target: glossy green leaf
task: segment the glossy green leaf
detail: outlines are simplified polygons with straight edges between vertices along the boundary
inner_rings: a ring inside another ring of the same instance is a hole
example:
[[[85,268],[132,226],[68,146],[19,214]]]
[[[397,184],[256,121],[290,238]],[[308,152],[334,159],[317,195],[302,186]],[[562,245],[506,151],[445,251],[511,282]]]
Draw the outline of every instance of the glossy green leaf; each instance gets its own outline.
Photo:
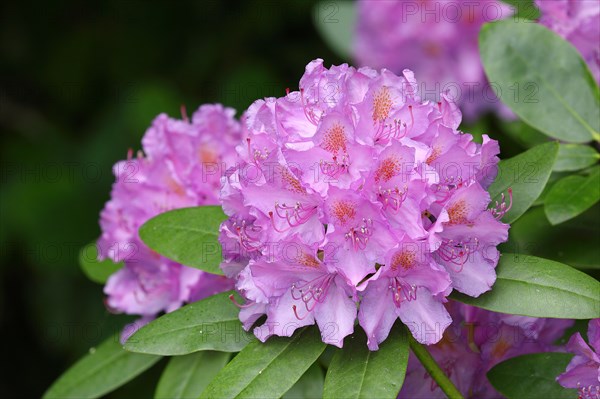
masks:
[[[502,0],[503,2],[513,6],[514,12],[513,17],[523,18],[531,20],[537,20],[540,15],[540,11],[535,4],[533,0]]]
[[[122,262],[116,263],[109,259],[101,260],[103,261],[98,260],[98,250],[96,244],[92,242],[92,244],[87,245],[80,250],[79,259],[80,266],[86,276],[93,281],[102,284],[106,283],[108,277],[115,273],[117,271],[122,268],[123,264]]]
[[[550,175],[558,150],[558,144],[555,142],[549,142],[532,148],[514,157],[500,161],[498,174],[494,182],[489,188],[489,192],[493,202],[501,200],[501,194],[506,194],[509,188],[512,188],[513,196],[513,202],[512,207],[508,213],[502,218],[504,222],[511,223],[519,218],[533,203],[542,192]]]
[[[357,16],[356,3],[352,1],[345,1],[324,1],[319,3],[314,7],[313,12],[314,22],[318,32],[320,33],[326,43],[343,59],[350,59],[353,51],[354,33]]]
[[[189,304],[173,312],[164,315],[143,327],[126,341],[125,349],[134,352],[174,356],[187,354],[203,350],[213,350],[227,352],[235,352],[244,348],[249,342],[253,340],[253,336],[243,330],[238,318],[239,310],[229,299],[230,291],[212,296],[194,303]]]
[[[320,398],[323,396],[324,376],[323,370],[317,362],[310,366],[309,368],[300,379],[296,382],[292,388],[283,395],[282,399],[311,399]]]
[[[600,154],[592,147],[587,145],[573,144],[560,144],[556,161],[554,165],[553,171],[561,172],[566,171],[577,171],[591,166],[600,160]]]
[[[517,221],[511,225],[508,243],[503,244],[498,248],[502,252],[517,253],[551,259],[581,269],[600,269],[600,246],[596,244],[600,241],[600,203],[578,217],[556,226],[550,224],[545,214],[543,207],[534,208],[527,212]]]
[[[295,332],[292,338],[280,337],[271,337],[264,343],[256,340],[247,346],[223,369],[217,375],[202,394],[200,398],[275,398],[279,398],[294,385],[325,349],[325,345],[322,341],[318,328],[311,326]]]
[[[127,352],[122,347],[119,341],[119,335],[115,334],[95,348],[91,348],[88,354],[77,362],[63,374],[54,383],[44,394],[44,398],[97,398],[123,385],[155,364],[162,357]]]
[[[509,399],[537,398],[544,399],[548,398],[557,399],[571,399],[577,397],[577,389],[565,389],[556,382],[556,377],[564,372],[573,355],[566,353],[536,353],[511,358],[493,367],[487,374],[489,381],[497,390]]]
[[[219,267],[221,260],[221,247],[218,241],[219,225],[227,218],[219,206],[204,206],[200,207],[178,209],[161,214],[149,220],[140,228],[139,233],[144,243],[157,252],[182,264],[200,269],[213,274],[223,274]]]
[[[185,398],[194,399],[198,398],[201,393],[217,373],[226,365],[229,360],[231,355],[225,352],[203,351],[187,355],[172,357],[161,376],[156,389],[155,398],[160,399],[178,399]]]
[[[480,33],[480,52],[485,71],[497,94],[519,117],[532,126],[551,137],[570,142],[583,143],[593,139],[600,140],[600,92],[586,64],[573,46],[542,25],[522,20],[509,19],[485,24]]]
[[[497,274],[497,279],[491,290],[477,298],[473,298],[460,293],[453,293],[451,297],[464,303],[497,312],[535,317],[582,319],[587,319],[600,317],[600,283],[592,277],[566,265],[546,259],[525,255],[505,253],[501,258],[496,270]]]
[[[588,176],[577,176],[577,175],[565,177],[554,184],[549,191],[544,202],[544,208],[549,221],[554,225],[558,224],[575,217],[587,210],[600,200],[600,167],[596,167],[594,171]]]
[[[408,339],[405,331],[397,322],[389,336],[381,345],[379,351],[370,351],[367,347],[367,339],[363,330],[358,328],[352,336],[346,338],[343,349],[337,350],[332,360],[326,376],[323,398],[396,398],[403,384],[408,360]]]

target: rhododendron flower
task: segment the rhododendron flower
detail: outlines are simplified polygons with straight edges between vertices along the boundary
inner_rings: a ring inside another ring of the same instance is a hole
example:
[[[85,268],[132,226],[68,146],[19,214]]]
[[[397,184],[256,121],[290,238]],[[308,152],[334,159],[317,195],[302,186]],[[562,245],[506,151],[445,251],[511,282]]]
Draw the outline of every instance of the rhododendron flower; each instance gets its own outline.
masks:
[[[572,336],[567,344],[567,350],[575,354],[564,373],[558,376],[557,381],[565,388],[579,388],[580,399],[597,399],[600,395],[600,318],[589,321],[588,334],[589,346],[583,339],[580,333],[576,333]]]
[[[535,3],[540,10],[541,14],[540,23],[545,26],[554,31],[575,46],[585,60],[591,71],[596,81],[600,83],[600,43],[598,39],[600,36],[600,2],[593,0],[572,1],[570,0],[555,0],[551,1],[543,0],[536,0]]]
[[[98,242],[100,257],[124,262],[124,267],[109,278],[104,290],[107,296],[107,306],[114,311],[144,316],[140,324],[148,321],[159,312],[169,312],[182,305],[231,288],[233,283],[224,277],[211,274],[176,263],[154,252],[143,244],[138,235],[138,228],[149,219],[163,212],[177,208],[216,204],[219,190],[222,165],[235,159],[234,143],[240,140],[241,130],[238,122],[233,118],[234,110],[217,105],[203,105],[194,113],[191,121],[173,119],[164,114],[159,115],[145,134],[142,141],[144,153],[140,152],[134,157],[131,150],[127,160],[117,163],[114,168],[116,180],[113,186],[110,199],[101,213],[102,235]]]
[[[359,64],[379,68],[388,68],[397,74],[408,68],[418,72],[421,85],[419,89],[432,100],[448,89],[452,94],[453,100],[459,104],[461,109],[468,119],[473,119],[485,111],[499,109],[503,115],[509,116],[510,112],[503,106],[488,83],[481,64],[478,47],[478,34],[483,23],[510,17],[513,13],[509,6],[497,0],[484,0],[475,2],[462,0],[402,1],[388,0],[359,0],[357,21],[353,54]]]
[[[246,329],[252,329],[262,341],[272,335],[291,335],[296,328],[317,322],[324,342],[342,346],[343,338],[352,332],[356,316],[368,335],[368,348],[377,349],[398,317],[408,325],[418,342],[437,343],[451,320],[443,305],[453,288],[475,297],[491,288],[499,255],[494,247],[507,239],[508,225],[498,221],[510,206],[503,203],[489,210],[490,197],[485,190],[497,175],[498,144],[485,135],[482,144],[473,143],[472,137],[457,130],[462,114],[444,94],[439,102],[421,101],[413,73],[406,69],[400,77],[387,70],[357,69],[344,65],[325,68],[321,59],[308,64],[298,92],[288,92],[285,97],[257,100],[245,113],[247,137],[237,148],[239,161],[224,177],[220,200],[229,219],[222,224],[220,237],[224,258],[222,267],[226,275],[237,278],[237,289],[246,300],[239,315]],[[254,325],[265,314],[267,320],[261,325]]]
[[[485,374],[495,365],[512,357],[533,353],[556,351],[563,349],[554,346],[554,342],[564,335],[565,330],[573,324],[572,320],[550,319],[542,319],[496,313],[451,301],[447,305],[453,320],[452,325],[447,329],[441,341],[427,349],[464,397],[488,399],[503,397],[491,386]],[[418,360],[411,353],[404,384],[398,398],[425,399],[447,398]]]

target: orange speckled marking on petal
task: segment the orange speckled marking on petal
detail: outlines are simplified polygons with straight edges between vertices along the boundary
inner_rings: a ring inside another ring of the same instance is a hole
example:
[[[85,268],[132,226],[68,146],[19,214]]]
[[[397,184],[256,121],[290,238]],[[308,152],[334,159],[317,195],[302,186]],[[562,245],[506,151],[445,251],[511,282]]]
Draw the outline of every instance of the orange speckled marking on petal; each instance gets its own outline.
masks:
[[[464,223],[468,221],[467,217],[468,213],[468,207],[467,203],[463,200],[459,200],[451,205],[448,210],[449,222],[453,224],[457,224]]]
[[[298,263],[308,267],[319,267],[320,263],[319,262],[315,257],[311,255],[306,253],[303,253],[299,255],[298,259]]]
[[[375,93],[373,100],[373,118],[374,122],[383,121],[388,117],[392,107],[393,103],[390,92],[388,87],[384,86]]]
[[[214,149],[208,146],[204,145],[199,148],[198,152],[198,156],[201,162],[204,163],[217,163],[219,159],[218,160],[218,155],[216,151],[212,150]]]
[[[170,177],[169,176],[166,183],[170,190],[179,196],[184,196],[185,194],[185,189],[177,182]]]
[[[282,169],[281,176],[282,182],[288,190],[299,193],[304,193],[306,192],[300,181],[286,169]]]
[[[338,220],[341,224],[345,224],[349,221],[355,217],[356,213],[355,206],[353,202],[349,201],[335,201],[331,207],[331,212]]]
[[[401,169],[401,165],[399,159],[394,157],[390,157],[383,160],[380,164],[375,174],[375,178],[376,182],[383,180],[385,183],[400,173]]]
[[[493,357],[498,358],[502,358],[511,347],[511,344],[505,341],[504,339],[500,338],[494,345],[491,352]]]
[[[322,146],[325,150],[335,154],[340,151],[347,152],[347,141],[344,126],[339,123],[335,123],[331,128],[327,130],[324,136]]]
[[[441,154],[442,149],[438,146],[435,146],[432,151],[432,152],[428,157],[425,162],[429,165],[438,158]]]
[[[392,270],[397,270],[398,266],[405,270],[409,270],[414,266],[416,257],[416,253],[413,251],[404,250],[395,254],[392,258],[391,265]]]

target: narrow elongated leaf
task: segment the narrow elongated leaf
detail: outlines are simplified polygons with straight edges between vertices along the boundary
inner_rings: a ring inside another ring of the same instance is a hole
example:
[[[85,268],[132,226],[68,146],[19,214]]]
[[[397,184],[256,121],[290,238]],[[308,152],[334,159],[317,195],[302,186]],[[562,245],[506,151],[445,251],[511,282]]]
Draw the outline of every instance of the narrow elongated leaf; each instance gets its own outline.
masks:
[[[161,254],[182,264],[200,269],[213,274],[223,274],[219,267],[221,260],[221,247],[218,240],[220,222],[225,221],[226,217],[219,206],[202,206],[204,207],[186,208],[178,209],[161,214],[147,221],[139,230],[140,236],[146,245]]]
[[[523,355],[509,359],[493,367],[487,374],[489,380],[494,387],[509,399],[537,398],[570,399],[577,397],[577,389],[565,389],[556,382],[556,377],[563,372],[573,355],[565,353],[538,353]]]
[[[271,337],[264,343],[255,340],[245,348],[223,369],[217,375],[202,394],[200,398],[275,398],[279,398],[294,385],[311,365],[315,362],[326,346],[321,340],[319,331],[316,327],[312,326],[296,332],[291,338],[277,337]]]
[[[587,66],[576,49],[562,38],[542,25],[520,20],[509,19],[485,24],[480,33],[479,45],[482,61],[489,80],[496,89],[498,96],[520,117],[526,122],[548,136],[569,142],[582,143],[595,139],[600,141],[600,92]]]
[[[126,341],[125,349],[134,352],[174,356],[187,354],[203,350],[213,350],[227,352],[235,352],[240,350],[253,340],[253,336],[244,331],[238,317],[239,310],[229,299],[230,291],[212,296],[197,302],[185,306],[173,312],[164,315],[143,327]]]
[[[512,158],[500,161],[499,166],[499,170],[497,178],[489,188],[489,192],[493,202],[500,201],[503,193],[506,195],[508,189],[511,188],[513,193],[513,202],[512,207],[508,213],[503,217],[503,221],[511,223],[519,218],[534,202],[542,192],[549,178],[558,150],[558,144],[554,142],[550,142],[532,148]]]
[[[313,10],[313,15],[315,26],[327,44],[341,57],[348,60],[352,54],[352,50],[354,31],[357,17],[356,2],[347,0],[345,1],[324,1],[317,4]]]
[[[501,259],[497,268],[497,280],[491,290],[477,298],[473,298],[463,294],[453,293],[451,297],[464,303],[497,312],[535,317],[587,319],[600,317],[600,282],[582,272],[563,264],[542,258],[524,255],[507,253],[502,255]]]
[[[79,259],[80,267],[89,279],[95,282],[102,284],[106,283],[108,277],[123,267],[123,262],[115,263],[111,259],[106,259],[102,261],[98,260],[98,252],[96,244],[92,243],[82,248],[79,254]]]
[[[560,144],[556,161],[552,170],[557,172],[568,171],[577,171],[593,165],[595,163],[600,159],[600,154],[592,147],[587,145],[573,144]]]
[[[561,223],[577,216],[591,207],[600,200],[600,167],[596,167],[594,171],[588,176],[569,176],[560,180],[553,185],[547,195],[544,202],[544,209],[549,221],[554,225]]]
[[[160,399],[176,399],[185,398],[196,399],[212,379],[227,363],[231,355],[225,352],[204,351],[182,356],[178,356],[171,358],[160,379],[155,394],[155,398]]]
[[[91,348],[89,353],[70,368],[46,391],[43,398],[97,398],[123,385],[156,363],[162,357],[127,352],[122,347],[119,341],[119,335],[117,334],[106,340],[96,348]]]
[[[323,398],[396,398],[403,384],[408,360],[408,340],[405,332],[397,322],[389,336],[377,351],[370,351],[367,347],[367,340],[364,332],[361,328],[345,340],[344,348],[336,352],[328,370],[326,377]]]
[[[283,399],[311,399],[320,398],[323,396],[324,374],[318,362],[315,362],[294,385],[290,390],[283,395]]]

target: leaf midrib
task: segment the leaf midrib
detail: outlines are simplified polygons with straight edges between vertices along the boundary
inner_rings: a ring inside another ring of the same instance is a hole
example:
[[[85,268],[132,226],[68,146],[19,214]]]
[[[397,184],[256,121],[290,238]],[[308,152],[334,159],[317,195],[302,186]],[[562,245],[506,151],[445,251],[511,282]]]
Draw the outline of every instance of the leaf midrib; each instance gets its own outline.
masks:
[[[82,381],[90,380],[90,377],[94,377],[97,371],[104,369],[107,364],[114,363],[119,358],[130,353],[122,349],[104,359],[104,361],[100,361],[99,363],[95,363],[95,366],[89,367],[86,371],[82,373],[82,377],[77,379],[73,380],[73,383],[66,385],[68,389],[63,390],[67,392],[72,392],[73,388],[79,386]]]
[[[527,59],[522,56],[518,50],[520,48],[513,46],[510,42],[508,45],[511,49],[515,50],[515,54],[521,59],[523,63],[527,65],[529,71],[531,71],[532,75],[537,76],[540,80],[552,93],[555,97],[590,134],[590,140],[592,140],[595,134],[597,134],[593,128],[587,124],[587,122],[567,104],[551,85],[548,83],[544,77],[536,72],[536,67],[532,68],[530,63],[528,63]]]
[[[303,334],[298,334],[297,336],[286,342],[285,341],[285,346],[272,357],[265,366],[261,368],[261,371],[264,371],[269,368],[274,361],[284,352],[288,349],[290,345],[298,340]],[[252,379],[249,383],[242,387],[242,389],[237,392],[235,396],[236,398],[250,386],[257,379],[260,374],[260,372],[256,377]],[[259,345],[264,345],[264,343],[260,343]]]
[[[206,320],[202,323],[198,324],[188,325],[184,327],[163,331],[157,332],[152,332],[151,338],[168,334],[179,332],[185,330],[193,329],[203,325],[207,323],[222,323],[232,321],[236,321],[239,319],[235,316],[234,318],[222,320]],[[142,335],[141,337],[136,337],[138,340],[143,339],[148,339]],[[143,334],[148,334],[147,332]]]
[[[522,280],[513,279],[504,277],[497,276],[497,280],[503,280],[518,283],[525,285],[529,285],[534,286],[554,289],[563,292],[584,298],[593,300],[592,301],[600,303],[599,299],[595,297],[589,297],[576,292],[553,286],[549,285],[545,285],[537,283],[533,283]]]
[[[587,186],[594,182],[597,176],[600,175],[600,171],[586,177],[580,176],[572,176],[571,181],[581,180],[582,178],[583,182],[580,186],[579,184],[576,189],[571,191],[566,198],[564,202],[569,202],[580,193],[582,188]],[[546,205],[557,205],[550,202],[551,203]],[[546,200],[551,200],[552,198],[551,196]]]

